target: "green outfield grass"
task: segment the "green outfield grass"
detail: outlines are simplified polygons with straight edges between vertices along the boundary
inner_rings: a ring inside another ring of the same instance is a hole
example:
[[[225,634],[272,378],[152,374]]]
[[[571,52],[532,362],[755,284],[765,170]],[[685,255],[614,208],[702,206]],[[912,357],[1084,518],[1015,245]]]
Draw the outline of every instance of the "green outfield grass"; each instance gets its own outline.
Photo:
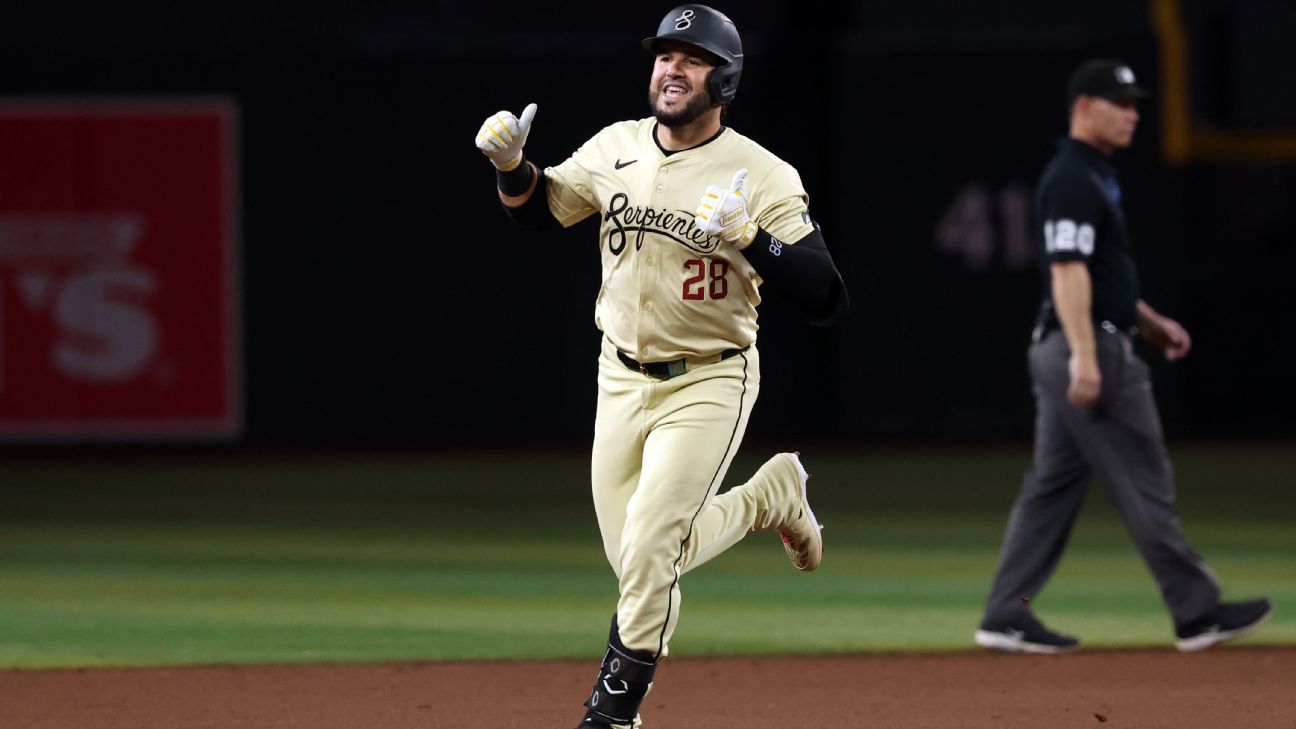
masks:
[[[571,657],[595,657],[603,647],[616,593],[589,507],[586,454],[491,453],[453,456],[181,457],[0,461],[0,667],[19,667]],[[809,576],[792,570],[773,534],[757,534],[685,578],[682,621],[672,646],[674,655],[967,649],[994,564],[1003,523],[1028,456],[1025,448],[806,453],[816,511],[827,526],[825,565]],[[1290,447],[1214,447],[1174,446],[1184,529],[1221,578],[1229,597],[1270,594],[1279,606],[1272,623],[1247,642],[1296,644],[1296,455]],[[1094,490],[1057,576],[1035,604],[1052,625],[1082,635],[1090,646],[1169,646],[1172,629],[1149,576],[1100,491]],[[730,483],[754,469],[765,452],[750,447],[731,469]]]

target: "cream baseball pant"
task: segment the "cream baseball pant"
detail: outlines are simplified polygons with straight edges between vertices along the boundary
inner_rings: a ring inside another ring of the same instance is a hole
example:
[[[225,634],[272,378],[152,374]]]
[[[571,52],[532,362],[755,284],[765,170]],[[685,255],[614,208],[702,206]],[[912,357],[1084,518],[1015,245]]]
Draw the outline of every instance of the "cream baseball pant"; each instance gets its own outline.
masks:
[[[760,387],[759,356],[755,347],[720,362],[699,366],[671,379],[659,380],[630,369],[616,357],[616,349],[605,337],[599,362],[598,399],[591,470],[593,499],[606,555],[620,582],[617,616],[620,637],[625,647],[663,657],[677,621],[681,602],[680,576],[736,544],[748,531],[771,529],[769,496],[789,488],[772,483],[780,472],[763,468],[753,480],[717,496],[717,492],[742,439]],[[796,478],[786,467],[782,479]]]

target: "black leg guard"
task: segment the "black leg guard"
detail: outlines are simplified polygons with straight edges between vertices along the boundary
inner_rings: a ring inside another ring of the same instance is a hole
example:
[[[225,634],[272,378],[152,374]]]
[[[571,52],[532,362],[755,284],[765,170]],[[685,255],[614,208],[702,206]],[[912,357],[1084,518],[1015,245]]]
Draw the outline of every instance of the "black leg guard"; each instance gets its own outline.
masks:
[[[607,727],[613,724],[630,726],[637,715],[640,705],[652,682],[657,660],[649,653],[627,649],[619,638],[616,619],[614,614],[607,649],[590,698],[585,703],[587,713],[578,729],[588,729],[592,727]]]

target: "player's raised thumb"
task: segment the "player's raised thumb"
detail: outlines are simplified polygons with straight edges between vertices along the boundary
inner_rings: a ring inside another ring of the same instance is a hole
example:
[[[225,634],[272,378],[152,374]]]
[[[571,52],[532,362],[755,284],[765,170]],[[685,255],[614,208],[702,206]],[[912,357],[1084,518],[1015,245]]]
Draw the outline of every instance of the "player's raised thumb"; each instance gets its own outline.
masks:
[[[741,195],[744,191],[743,188],[745,179],[749,172],[747,168],[742,168],[735,173],[730,186],[730,190]]]
[[[528,133],[534,117],[538,108],[536,103],[530,103],[524,109],[519,119],[519,132],[524,139]]]

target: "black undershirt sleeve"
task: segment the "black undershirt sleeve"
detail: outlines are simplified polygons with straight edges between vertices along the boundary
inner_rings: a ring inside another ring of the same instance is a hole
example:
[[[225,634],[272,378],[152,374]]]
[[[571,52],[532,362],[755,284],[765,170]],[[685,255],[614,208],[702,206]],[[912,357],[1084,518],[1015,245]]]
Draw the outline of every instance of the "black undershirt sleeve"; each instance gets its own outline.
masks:
[[[841,320],[850,308],[847,290],[823,239],[820,228],[816,225],[814,230],[794,244],[785,244],[762,230],[758,230],[755,240],[742,252],[763,280],[764,286],[790,300],[813,325],[826,326]]]
[[[560,228],[559,223],[548,207],[546,186],[547,179],[542,172],[538,178],[534,192],[523,205],[516,207],[506,206],[501,200],[501,206],[509,217],[515,222],[529,230],[540,232]],[[497,171],[497,188],[506,195],[516,196],[524,193],[529,186],[531,178],[536,175],[528,161],[524,159],[520,165],[512,171],[506,173]]]

